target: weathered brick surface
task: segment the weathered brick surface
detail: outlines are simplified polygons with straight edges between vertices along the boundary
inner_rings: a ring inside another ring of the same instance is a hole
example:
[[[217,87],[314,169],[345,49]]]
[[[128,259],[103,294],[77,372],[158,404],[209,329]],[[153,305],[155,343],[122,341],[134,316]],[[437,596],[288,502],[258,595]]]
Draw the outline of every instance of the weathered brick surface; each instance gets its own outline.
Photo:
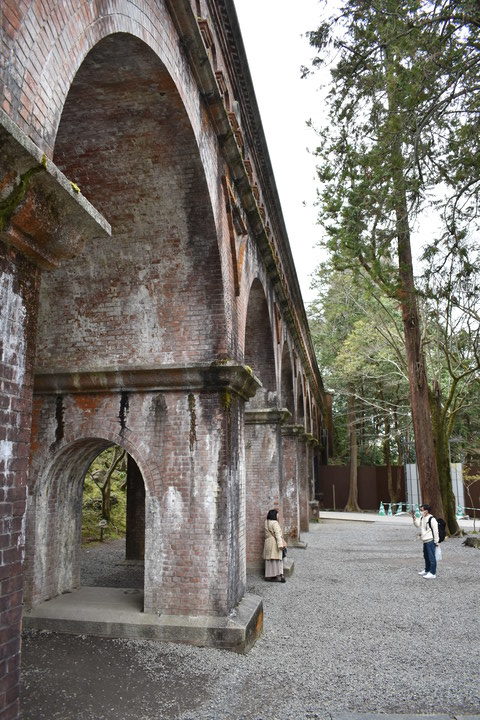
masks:
[[[245,438],[247,501],[246,523],[247,545],[247,567],[257,569],[262,567],[262,558],[264,539],[264,524],[268,510],[274,508],[281,509],[281,494],[280,490],[281,476],[281,464],[279,455],[281,451],[281,439],[278,421],[276,422],[247,424],[245,428]]]
[[[127,560],[143,561],[145,554],[145,485],[140,470],[132,457],[128,454],[127,458],[126,503],[126,526],[125,555]]]
[[[240,426],[241,403],[233,398],[228,408],[221,393],[189,395],[185,393],[130,393],[122,427],[120,412],[121,395],[70,395],[62,398],[62,428],[58,427],[57,399],[53,396],[38,396],[35,411],[40,421],[34,423],[33,445],[36,449],[32,467],[33,486],[28,520],[27,603],[34,604],[79,586],[79,540],[81,528],[81,498],[83,478],[88,463],[105,447],[113,442],[125,448],[135,460],[142,474],[146,489],[145,578],[145,607],[157,612],[195,614],[220,614],[228,612],[243,596],[245,539],[241,530],[244,523],[243,435]]]
[[[297,437],[292,428],[286,425],[282,429],[282,484],[281,488],[284,529],[286,536],[294,540],[299,539],[300,531],[299,473],[298,468]]]
[[[0,423],[0,654],[0,705],[5,717],[15,717],[18,710],[19,650],[23,588],[23,562],[25,542],[24,522],[29,443],[29,429],[31,421],[32,353],[38,292],[38,274],[29,262],[1,244],[0,261],[0,395],[1,400]]]
[[[56,192],[49,177],[44,196],[27,193],[11,217],[2,219],[2,237],[12,244],[0,247],[1,352],[0,374],[0,719],[18,717],[19,635],[25,524],[27,528],[25,599],[33,604],[78,586],[82,480],[93,457],[114,442],[127,450],[136,470],[129,502],[130,552],[137,557],[145,553],[145,608],[166,613],[225,615],[245,594],[246,564],[257,564],[263,542],[263,521],[270,506],[282,508],[286,529],[294,538],[306,524],[312,461],[301,433],[322,432],[323,396],[268,160],[236,28],[228,26],[230,0],[212,4],[192,0],[191,8],[164,0],[98,0],[94,3],[75,0],[4,0],[0,35],[2,110],[24,132],[23,150],[33,141],[37,166],[44,151],[74,186],[112,226],[112,236],[93,237],[85,218],[71,235],[84,243],[75,253],[69,246],[70,232],[49,194]],[[93,370],[103,379],[109,371],[159,370],[174,365],[190,368],[226,361],[249,364],[263,384],[253,399],[222,386],[156,388],[123,386],[86,392],[40,391],[31,401],[34,351],[37,372],[70,378],[73,389],[81,374]],[[287,408],[294,431],[285,433],[278,418],[245,425],[245,412]],[[0,200],[7,196],[19,175],[0,163]],[[41,272],[12,247],[33,256],[36,242],[50,271]],[[49,223],[37,222],[48,209]],[[54,238],[61,226],[65,237]],[[22,154],[21,167],[30,167]]]
[[[297,443],[297,474],[299,489],[299,506],[300,532],[308,532],[309,528],[309,494],[308,455],[308,448],[305,437],[299,436]]]

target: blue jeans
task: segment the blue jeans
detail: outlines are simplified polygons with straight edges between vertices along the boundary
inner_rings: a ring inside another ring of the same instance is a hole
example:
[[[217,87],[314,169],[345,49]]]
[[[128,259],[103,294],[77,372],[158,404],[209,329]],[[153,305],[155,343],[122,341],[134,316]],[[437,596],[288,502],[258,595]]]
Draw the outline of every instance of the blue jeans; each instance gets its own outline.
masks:
[[[425,560],[425,570],[435,575],[436,573],[436,564],[437,566],[435,555],[435,544],[432,539],[432,541],[423,543],[423,552]]]

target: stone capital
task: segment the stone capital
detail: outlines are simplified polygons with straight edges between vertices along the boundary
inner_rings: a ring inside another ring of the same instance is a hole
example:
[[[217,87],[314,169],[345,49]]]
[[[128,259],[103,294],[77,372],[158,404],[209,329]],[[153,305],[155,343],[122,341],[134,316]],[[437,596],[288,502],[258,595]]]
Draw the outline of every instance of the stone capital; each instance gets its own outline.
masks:
[[[111,235],[110,225],[82,194],[79,188],[68,180],[61,172],[4,112],[0,108],[0,237],[6,244],[14,247],[40,267],[49,269],[58,265],[62,259],[74,256],[87,239]]]
[[[288,424],[282,426],[281,430],[282,436],[289,437],[301,438],[305,434],[304,429],[305,428],[301,425]]]
[[[34,380],[34,394],[49,394],[135,392],[169,391],[202,392],[231,392],[246,400],[254,396],[261,383],[247,367],[229,362],[217,362],[206,365],[192,365],[127,368],[110,368],[72,372],[61,370],[45,372],[36,372]]]
[[[291,417],[291,413],[285,408],[273,408],[245,409],[245,424],[277,424],[279,425],[283,423]]]

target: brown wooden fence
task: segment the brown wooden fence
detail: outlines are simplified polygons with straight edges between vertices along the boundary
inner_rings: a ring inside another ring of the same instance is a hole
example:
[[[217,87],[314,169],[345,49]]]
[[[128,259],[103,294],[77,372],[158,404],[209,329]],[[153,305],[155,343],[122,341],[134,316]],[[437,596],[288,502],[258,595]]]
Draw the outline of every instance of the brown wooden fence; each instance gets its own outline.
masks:
[[[316,489],[321,508],[343,510],[348,500],[349,466],[331,466],[321,465],[319,469],[318,481]],[[390,502],[387,481],[387,468],[383,466],[359,466],[358,471],[358,493],[359,505],[362,510],[378,510],[380,502]],[[400,490],[397,500],[405,502],[406,498],[404,471],[403,466],[393,466],[394,478],[398,478]]]
[[[318,481],[316,485],[316,495],[321,508],[342,510],[346,505],[348,497],[349,471],[349,466],[331,466],[319,465]],[[388,492],[387,477],[387,468],[383,466],[359,466],[358,471],[358,489],[359,505],[362,510],[378,510],[380,502],[392,502]],[[465,506],[480,509],[480,481],[476,481],[470,489],[471,496],[470,500],[465,489]],[[395,477],[399,477],[399,485],[401,491],[397,500],[406,502],[406,493],[404,471],[403,466],[395,466],[391,469]],[[480,474],[480,466],[470,466],[468,473],[476,475]],[[467,510],[467,514],[473,515],[473,511]]]

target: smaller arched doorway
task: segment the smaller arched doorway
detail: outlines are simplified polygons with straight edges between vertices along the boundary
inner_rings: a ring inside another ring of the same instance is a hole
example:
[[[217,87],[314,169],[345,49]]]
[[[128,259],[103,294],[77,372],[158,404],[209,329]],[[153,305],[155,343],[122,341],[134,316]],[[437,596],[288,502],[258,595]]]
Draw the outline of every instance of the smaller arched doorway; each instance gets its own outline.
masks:
[[[124,458],[124,508],[125,550],[122,557],[128,562],[142,563],[145,551],[145,487],[141,471],[133,458],[122,448],[103,438],[86,438],[72,443],[61,449],[38,475],[29,509],[28,523],[26,605],[33,606],[66,593],[71,593],[82,586],[82,521],[85,495],[84,490],[86,477],[96,473],[99,484],[104,486],[109,472],[112,476],[121,459]],[[122,573],[118,571],[115,579],[113,570],[116,561],[104,562],[104,570],[88,568],[86,584],[107,587],[118,587]],[[100,535],[109,535],[102,532],[102,526],[108,528],[103,521],[108,498],[92,513],[100,541]],[[109,492],[105,487],[105,496],[110,495],[110,513],[112,518],[112,485]],[[137,583],[143,591],[143,568]],[[109,454],[113,457],[113,461],[107,458]]]
[[[134,459],[124,449],[117,445],[112,445],[97,456],[86,473],[83,488],[82,517],[81,586],[121,587],[143,589],[144,582],[145,528],[145,487],[141,473]]]

